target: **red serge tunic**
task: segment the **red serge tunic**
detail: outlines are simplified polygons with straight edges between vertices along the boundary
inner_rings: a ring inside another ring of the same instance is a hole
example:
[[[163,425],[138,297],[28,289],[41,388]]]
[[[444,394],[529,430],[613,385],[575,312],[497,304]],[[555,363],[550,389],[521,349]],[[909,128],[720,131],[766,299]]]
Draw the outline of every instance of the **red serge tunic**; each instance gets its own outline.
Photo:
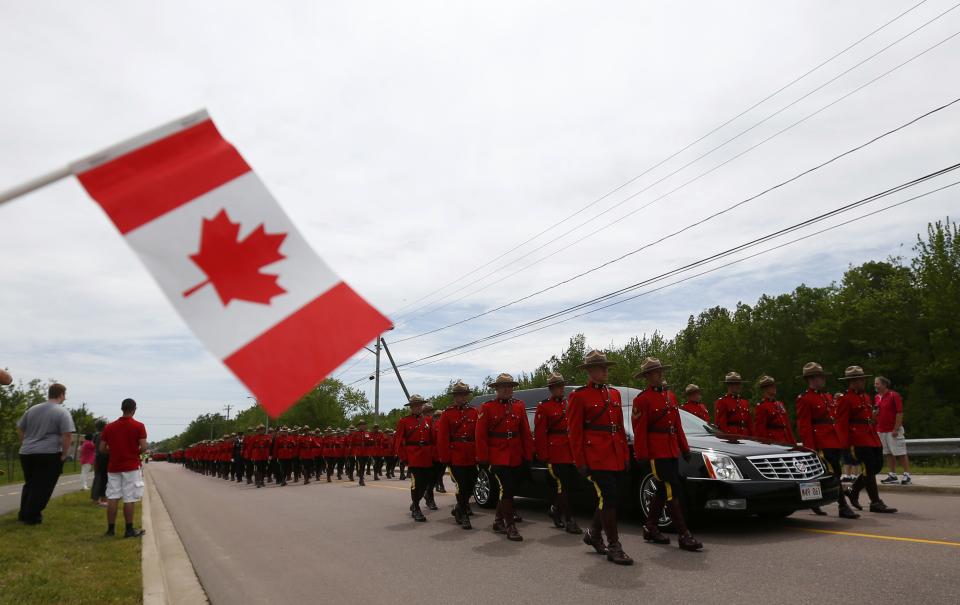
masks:
[[[715,406],[715,423],[721,431],[728,433],[749,436],[752,430],[751,414],[748,400],[737,395],[727,395],[717,399]]]
[[[399,420],[396,429],[395,443],[400,460],[413,468],[425,468],[433,466],[433,452],[434,448],[432,427],[428,419],[421,415],[409,415]]]
[[[770,399],[765,399],[756,406],[753,434],[754,436],[782,443],[797,444],[793,433],[785,406],[782,402]]]
[[[311,459],[314,457],[313,450],[313,435],[298,435],[297,438],[298,452],[297,456],[301,459]]]
[[[444,410],[437,424],[437,451],[440,462],[457,466],[471,466],[476,464],[476,425],[479,415],[476,409],[467,405],[461,406],[453,405]]]
[[[524,403],[516,399],[502,400],[495,399],[484,403],[481,407],[476,426],[476,456],[478,461],[498,466],[520,466],[522,462],[532,460],[533,452],[533,440],[526,414]]]
[[[637,460],[677,458],[682,454],[690,451],[682,426],[678,404],[672,393],[658,386],[649,386],[633,400],[632,424],[634,433],[634,453]]]
[[[616,388],[591,383],[577,389],[570,394],[568,411],[569,437],[575,464],[579,467],[587,466],[591,470],[603,470],[622,471],[626,469],[629,462],[629,450],[626,438],[620,392]]]
[[[550,464],[573,464],[573,455],[570,443],[567,413],[568,403],[563,396],[543,400],[538,405],[535,416],[534,427],[534,444],[537,456],[541,460]]]
[[[816,450],[831,449],[842,449],[847,447],[847,419],[842,408],[836,405],[831,394],[809,388],[797,398],[797,429],[804,447]]]
[[[838,403],[838,409],[844,410],[843,414],[847,419],[849,445],[855,447],[882,447],[873,415],[871,398],[865,393],[850,389],[841,396]]]
[[[277,437],[274,443],[274,456],[281,460],[293,459],[297,454],[297,443],[295,435],[284,434]]]
[[[269,435],[265,434],[256,434],[250,437],[250,452],[249,456],[251,460],[258,461],[265,461],[269,459],[271,455],[271,439]]]
[[[710,417],[709,412],[704,404],[699,402],[688,401],[680,407],[681,409],[698,417],[704,421],[710,423]]]

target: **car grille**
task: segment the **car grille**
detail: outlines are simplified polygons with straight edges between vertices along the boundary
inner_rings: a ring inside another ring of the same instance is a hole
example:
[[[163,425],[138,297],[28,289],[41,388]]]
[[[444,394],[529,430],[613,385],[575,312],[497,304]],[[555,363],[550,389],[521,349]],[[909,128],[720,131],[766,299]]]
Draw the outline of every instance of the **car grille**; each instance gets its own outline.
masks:
[[[796,454],[786,454],[779,456],[751,456],[747,458],[764,478],[779,480],[804,480],[816,478],[823,474],[824,468],[818,456],[812,453],[806,454],[800,453]]]

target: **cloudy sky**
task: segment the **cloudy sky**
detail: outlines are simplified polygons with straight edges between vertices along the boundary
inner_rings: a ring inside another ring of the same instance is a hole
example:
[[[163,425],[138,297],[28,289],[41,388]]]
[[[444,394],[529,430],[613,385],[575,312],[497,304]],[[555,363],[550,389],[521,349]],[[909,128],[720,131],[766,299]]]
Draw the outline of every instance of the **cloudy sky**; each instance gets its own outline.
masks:
[[[514,300],[608,261],[736,203],[960,96],[960,35],[897,67],[960,31],[960,12],[950,0],[929,0],[663,164],[659,163],[911,8],[916,2],[822,2],[654,3],[504,2],[304,3],[300,2],[12,3],[0,4],[0,190],[197,109],[207,107],[225,137],[236,145],[322,257],[398,326],[386,340],[400,341]],[[69,386],[70,405],[85,401],[97,415],[116,416],[121,398],[134,396],[153,438],[174,435],[199,413],[249,405],[245,388],[195,339],[105,216],[74,180],[66,180],[0,207],[0,363],[20,378],[57,378]],[[404,372],[411,391],[434,394],[455,377],[475,383],[487,375],[532,369],[580,331],[598,348],[658,329],[671,336],[692,312],[793,289],[799,282],[820,286],[837,279],[849,264],[909,252],[916,235],[929,221],[960,212],[960,186],[788,246],[719,271],[517,339]],[[583,278],[482,318],[391,347],[399,363],[418,359],[668,271],[960,161],[959,103],[775,191]],[[795,234],[802,235],[959,180],[953,172]],[[344,364],[337,375],[372,394],[373,357],[366,353]],[[381,404],[387,410],[403,402],[395,378],[384,375]]]

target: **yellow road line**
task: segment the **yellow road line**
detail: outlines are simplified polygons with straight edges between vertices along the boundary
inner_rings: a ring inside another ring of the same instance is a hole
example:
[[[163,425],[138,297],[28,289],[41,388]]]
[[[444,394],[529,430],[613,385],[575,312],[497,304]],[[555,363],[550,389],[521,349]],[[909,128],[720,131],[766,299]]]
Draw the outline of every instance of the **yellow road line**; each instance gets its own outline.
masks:
[[[373,487],[377,488],[399,490],[407,492],[411,491],[409,487],[399,487],[387,485],[383,485],[371,483],[366,483],[365,487]],[[435,492],[435,496],[453,496],[453,494],[447,493]],[[345,488],[350,487],[354,487],[358,488],[360,486],[356,484],[352,485],[348,484],[340,486]]]
[[[800,531],[856,537],[884,540],[899,541],[925,544],[942,545],[956,547],[960,547],[960,542],[945,541],[891,536],[853,532],[807,528],[792,528]]]

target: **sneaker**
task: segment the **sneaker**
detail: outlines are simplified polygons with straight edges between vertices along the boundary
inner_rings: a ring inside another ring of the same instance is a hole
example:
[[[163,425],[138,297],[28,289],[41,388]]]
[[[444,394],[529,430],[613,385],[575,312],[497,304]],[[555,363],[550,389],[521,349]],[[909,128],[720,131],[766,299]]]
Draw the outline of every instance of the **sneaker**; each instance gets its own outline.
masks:
[[[912,484],[911,478],[909,475],[905,474],[900,482],[901,485],[908,485]]]
[[[900,482],[897,476],[893,474],[888,474],[886,478],[882,479],[880,483],[885,484],[896,484]]]
[[[131,530],[126,530],[123,537],[125,538],[140,537],[145,534],[145,530],[141,529],[129,529]]]

